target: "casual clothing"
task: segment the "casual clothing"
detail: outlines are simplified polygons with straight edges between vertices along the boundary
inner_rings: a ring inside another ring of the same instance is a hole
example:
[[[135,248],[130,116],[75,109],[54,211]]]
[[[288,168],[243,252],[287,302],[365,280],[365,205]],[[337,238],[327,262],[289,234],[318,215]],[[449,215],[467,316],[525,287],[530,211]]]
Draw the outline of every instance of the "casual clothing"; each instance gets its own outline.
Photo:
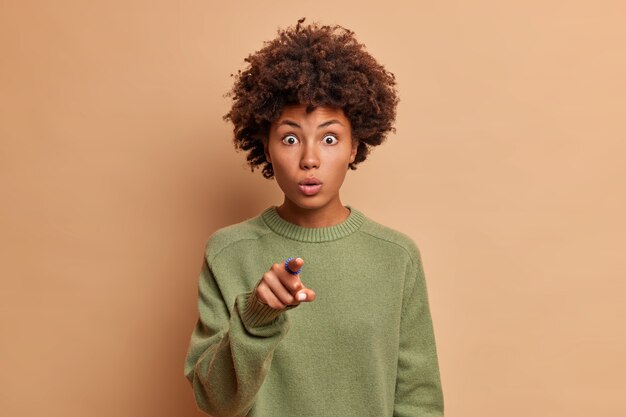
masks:
[[[283,220],[273,206],[256,217],[219,230],[209,238],[199,282],[199,320],[193,332],[185,365],[185,375],[192,384],[198,407],[215,417],[237,416],[260,417],[402,417],[443,417],[443,398],[427,292],[419,250],[409,237],[372,221],[353,207],[347,219],[338,225],[320,228],[304,228]],[[301,257],[305,262],[301,274],[302,284],[316,292],[316,300],[281,310],[274,309],[256,299],[254,289],[270,266],[290,257]]]

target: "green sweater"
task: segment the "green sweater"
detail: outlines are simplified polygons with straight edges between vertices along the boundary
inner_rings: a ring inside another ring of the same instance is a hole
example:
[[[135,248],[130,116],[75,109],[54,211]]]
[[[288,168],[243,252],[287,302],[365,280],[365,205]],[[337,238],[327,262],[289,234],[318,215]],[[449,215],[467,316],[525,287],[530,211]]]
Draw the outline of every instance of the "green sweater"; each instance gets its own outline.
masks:
[[[430,417],[443,415],[443,402],[435,343],[422,265],[418,248],[407,236],[370,220],[353,207],[348,218],[339,225],[320,228],[304,228],[283,220],[273,206],[256,217],[219,230],[209,238],[199,282],[199,319],[192,334],[184,371],[192,385],[198,407],[215,417],[237,416],[272,417],[378,417],[391,416]],[[283,310],[274,309],[256,299],[254,289],[270,266],[289,257],[302,257],[305,262],[301,275],[302,283],[316,292],[316,300]]]

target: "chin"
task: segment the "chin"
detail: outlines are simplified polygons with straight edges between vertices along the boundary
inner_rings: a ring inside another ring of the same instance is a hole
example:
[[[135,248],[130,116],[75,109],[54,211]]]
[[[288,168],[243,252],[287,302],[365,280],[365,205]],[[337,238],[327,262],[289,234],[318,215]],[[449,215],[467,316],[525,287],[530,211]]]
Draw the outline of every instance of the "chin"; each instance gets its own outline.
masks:
[[[301,202],[297,201],[299,202],[294,202],[294,204],[303,209],[310,210],[314,210],[319,209],[325,206],[325,204],[320,203],[316,203],[312,201],[307,201]]]
[[[311,210],[319,209],[325,207],[329,202],[322,200],[317,196],[313,196],[307,197],[298,196],[298,198],[290,199],[291,203],[298,207],[302,209]]]

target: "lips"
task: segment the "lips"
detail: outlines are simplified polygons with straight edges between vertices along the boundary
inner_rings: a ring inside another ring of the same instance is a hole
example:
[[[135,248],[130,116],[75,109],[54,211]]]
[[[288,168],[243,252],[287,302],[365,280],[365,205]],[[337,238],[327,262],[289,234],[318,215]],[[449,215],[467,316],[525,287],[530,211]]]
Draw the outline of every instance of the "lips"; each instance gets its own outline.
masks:
[[[302,193],[308,196],[312,196],[318,193],[322,186],[322,182],[318,179],[314,177],[310,177],[299,183],[298,186]]]

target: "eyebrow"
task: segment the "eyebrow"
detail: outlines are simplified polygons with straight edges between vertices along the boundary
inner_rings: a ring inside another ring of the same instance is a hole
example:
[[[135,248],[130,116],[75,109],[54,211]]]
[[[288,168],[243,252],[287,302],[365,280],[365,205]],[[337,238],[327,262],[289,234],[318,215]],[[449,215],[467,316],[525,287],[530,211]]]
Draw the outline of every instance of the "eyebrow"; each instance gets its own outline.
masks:
[[[318,130],[320,128],[328,127],[329,125],[336,124],[343,126],[343,125],[339,120],[335,119],[330,120],[323,123],[318,126]],[[287,120],[280,121],[279,125],[286,125],[291,126],[297,128],[301,128],[301,126],[297,123],[291,120]]]

